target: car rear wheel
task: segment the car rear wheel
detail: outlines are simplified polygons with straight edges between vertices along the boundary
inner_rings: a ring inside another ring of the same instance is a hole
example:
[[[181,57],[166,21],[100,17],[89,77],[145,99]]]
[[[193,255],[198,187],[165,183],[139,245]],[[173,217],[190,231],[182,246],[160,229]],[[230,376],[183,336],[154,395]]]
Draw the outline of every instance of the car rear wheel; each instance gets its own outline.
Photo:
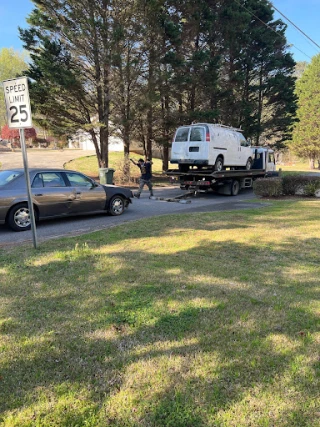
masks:
[[[124,212],[125,206],[125,202],[123,197],[119,196],[113,196],[110,201],[109,206],[108,213],[113,216],[117,216],[122,214]]]
[[[10,228],[15,231],[25,231],[30,229],[31,227],[31,223],[30,212],[27,203],[21,203],[16,205],[10,210],[7,218],[7,222]]]

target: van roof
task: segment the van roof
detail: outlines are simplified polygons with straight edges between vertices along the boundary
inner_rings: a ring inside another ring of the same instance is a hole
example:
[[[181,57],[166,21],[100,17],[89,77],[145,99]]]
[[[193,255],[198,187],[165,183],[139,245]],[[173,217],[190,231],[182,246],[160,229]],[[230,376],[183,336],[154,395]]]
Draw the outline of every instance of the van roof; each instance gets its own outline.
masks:
[[[216,123],[193,123],[189,126],[200,126],[200,125],[204,126],[208,126],[219,127],[227,129],[234,131],[241,132],[243,132],[244,131],[240,128],[236,128],[229,126],[224,125]]]

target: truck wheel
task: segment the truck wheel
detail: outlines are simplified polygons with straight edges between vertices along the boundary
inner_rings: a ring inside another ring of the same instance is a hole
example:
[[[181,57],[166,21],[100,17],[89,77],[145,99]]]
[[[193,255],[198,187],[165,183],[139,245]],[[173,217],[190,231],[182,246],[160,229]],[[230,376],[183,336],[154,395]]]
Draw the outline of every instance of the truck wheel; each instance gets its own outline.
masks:
[[[253,159],[249,158],[246,163],[245,169],[248,170],[250,170],[252,166],[252,160]]]
[[[219,156],[216,160],[214,167],[214,170],[219,172],[223,170],[223,159],[220,157]]]
[[[231,195],[233,196],[237,196],[239,192],[240,188],[240,184],[238,180],[233,180],[231,184]]]

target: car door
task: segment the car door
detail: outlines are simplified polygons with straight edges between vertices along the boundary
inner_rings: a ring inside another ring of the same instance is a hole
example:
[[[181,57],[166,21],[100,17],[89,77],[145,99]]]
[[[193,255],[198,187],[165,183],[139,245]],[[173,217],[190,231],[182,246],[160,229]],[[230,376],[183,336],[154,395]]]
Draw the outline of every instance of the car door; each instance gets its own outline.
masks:
[[[79,213],[87,213],[101,210],[105,209],[106,203],[106,194],[105,190],[102,185],[96,183],[88,177],[78,172],[66,171],[65,174],[75,196],[70,209],[70,213],[76,214]]]
[[[40,218],[55,216],[66,215],[68,214],[72,203],[75,198],[73,191],[66,183],[61,172],[56,172],[44,171],[36,174],[31,184],[32,194],[39,211]]]

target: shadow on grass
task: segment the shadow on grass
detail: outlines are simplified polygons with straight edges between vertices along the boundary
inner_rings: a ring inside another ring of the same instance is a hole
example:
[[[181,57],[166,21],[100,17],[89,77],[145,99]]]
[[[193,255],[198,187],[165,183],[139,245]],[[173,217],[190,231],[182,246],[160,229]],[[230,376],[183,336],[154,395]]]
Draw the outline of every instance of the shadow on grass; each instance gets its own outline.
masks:
[[[173,426],[177,427],[215,425],[212,420],[220,413],[241,402],[254,390],[269,390],[286,376],[287,387],[297,390],[296,405],[293,411],[280,410],[274,421],[280,425],[309,425],[310,409],[302,404],[313,399],[318,393],[316,377],[319,373],[319,364],[310,365],[310,375],[303,375],[299,362],[313,344],[313,336],[319,325],[317,317],[307,308],[307,302],[318,299],[318,284],[315,273],[319,268],[319,239],[309,239],[302,242],[292,238],[271,248],[255,243],[201,241],[197,247],[172,254],[156,254],[132,250],[104,255],[93,251],[102,241],[95,235],[91,242],[87,236],[81,240],[89,242],[90,248],[76,251],[71,245],[63,248],[58,260],[46,262],[46,257],[55,244],[51,242],[38,252],[41,263],[34,265],[27,254],[21,259],[22,267],[10,262],[5,254],[3,264],[9,270],[0,277],[5,284],[0,295],[7,302],[2,311],[0,330],[5,347],[10,348],[1,367],[0,409],[3,413],[37,405],[45,390],[55,402],[73,392],[75,397],[85,391],[86,410],[67,409],[60,412],[56,409],[56,425]],[[109,244],[137,237],[137,233],[131,236],[116,230],[109,238]],[[98,424],[96,417],[105,406],[114,408],[108,416],[108,424]],[[167,225],[165,229],[147,230],[141,238],[165,235],[171,232]],[[207,223],[207,230],[222,230],[225,226],[224,220]],[[288,272],[295,262],[299,263],[299,274],[291,278]],[[133,402],[126,403],[122,393],[132,394]],[[130,372],[138,390],[128,385]],[[49,409],[43,408],[42,418],[49,417]],[[281,341],[290,341],[290,346],[282,348]],[[242,224],[249,228],[252,217]],[[296,250],[303,244],[303,254]],[[193,221],[192,228],[197,228],[197,221]],[[24,283],[18,282],[23,275]],[[25,421],[20,426],[30,425]]]

